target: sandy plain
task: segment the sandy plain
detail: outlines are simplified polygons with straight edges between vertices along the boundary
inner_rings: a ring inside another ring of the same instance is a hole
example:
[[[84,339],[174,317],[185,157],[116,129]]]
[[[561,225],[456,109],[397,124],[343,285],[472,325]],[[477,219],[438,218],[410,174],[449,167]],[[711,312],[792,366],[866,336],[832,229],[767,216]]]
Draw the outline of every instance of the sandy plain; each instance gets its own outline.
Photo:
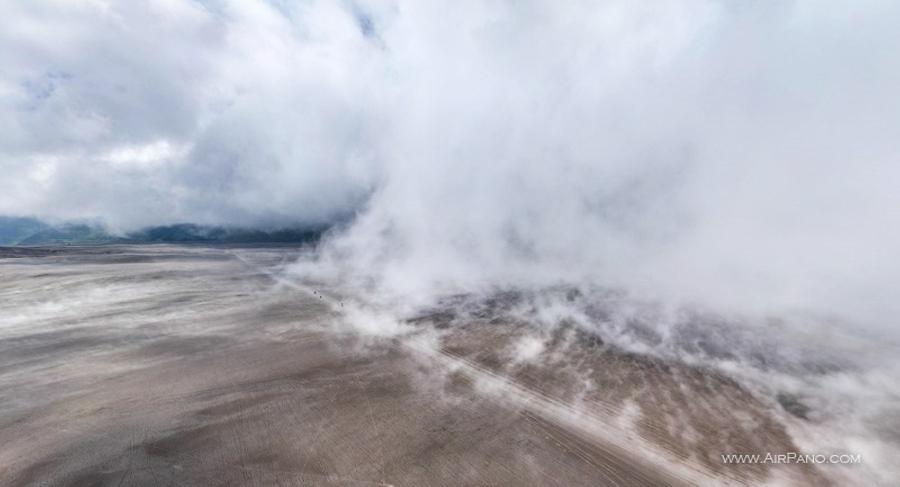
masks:
[[[790,484],[822,485],[828,481],[810,466],[722,465],[719,454],[726,451],[791,451],[796,449],[778,414],[735,382],[715,372],[627,353],[571,326],[536,332],[528,323],[503,318],[503,311],[516,296],[460,297],[405,319],[400,333],[372,334],[357,330],[343,292],[279,272],[300,252],[288,247],[103,246],[7,250],[0,258],[0,485],[404,485],[741,485],[781,479]],[[523,360],[534,335],[541,335],[541,361]]]

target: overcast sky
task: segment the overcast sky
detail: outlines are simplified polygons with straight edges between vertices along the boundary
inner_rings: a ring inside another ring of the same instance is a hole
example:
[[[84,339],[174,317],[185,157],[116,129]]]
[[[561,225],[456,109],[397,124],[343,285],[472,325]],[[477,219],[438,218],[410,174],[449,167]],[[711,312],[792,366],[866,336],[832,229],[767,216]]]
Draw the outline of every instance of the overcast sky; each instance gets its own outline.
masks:
[[[402,288],[446,280],[459,283],[587,279],[688,296],[713,296],[727,305],[815,308],[886,326],[900,310],[900,158],[900,3],[892,1],[460,1],[363,1],[12,0],[0,2],[0,214],[103,221],[117,231],[181,221],[264,226],[323,221],[358,212],[354,225],[331,244],[335,254],[381,273],[386,283]]]

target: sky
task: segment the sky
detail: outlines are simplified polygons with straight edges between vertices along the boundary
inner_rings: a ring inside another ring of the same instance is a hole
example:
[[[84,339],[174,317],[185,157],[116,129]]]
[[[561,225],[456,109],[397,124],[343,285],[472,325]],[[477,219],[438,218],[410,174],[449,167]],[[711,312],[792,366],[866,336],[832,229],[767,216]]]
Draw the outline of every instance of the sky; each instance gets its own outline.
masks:
[[[375,276],[382,286],[402,292],[447,285],[461,287],[590,282],[733,309],[767,312],[794,310],[838,316],[873,332],[894,334],[900,288],[900,95],[900,3],[874,0],[720,1],[372,1],[0,0],[0,214],[102,222],[116,231],[179,222],[265,227],[353,219],[325,244],[323,260]]]

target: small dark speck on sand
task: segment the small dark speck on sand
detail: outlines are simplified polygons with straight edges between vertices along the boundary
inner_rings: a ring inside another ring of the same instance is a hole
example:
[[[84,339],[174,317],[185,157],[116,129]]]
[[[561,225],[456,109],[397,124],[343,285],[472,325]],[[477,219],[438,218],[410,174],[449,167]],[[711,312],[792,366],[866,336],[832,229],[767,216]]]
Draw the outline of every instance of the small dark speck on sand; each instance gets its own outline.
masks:
[[[811,408],[802,402],[798,396],[787,393],[779,393],[776,398],[779,404],[790,414],[801,419],[808,420]]]

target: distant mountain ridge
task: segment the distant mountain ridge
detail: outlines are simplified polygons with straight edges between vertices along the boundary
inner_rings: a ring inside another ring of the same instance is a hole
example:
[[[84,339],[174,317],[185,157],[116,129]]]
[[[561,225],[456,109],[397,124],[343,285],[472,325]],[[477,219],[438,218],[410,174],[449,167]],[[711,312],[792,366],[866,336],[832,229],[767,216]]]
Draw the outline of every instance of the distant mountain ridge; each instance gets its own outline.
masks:
[[[23,218],[0,216],[0,245],[14,245],[21,241],[26,239],[31,236],[47,230],[51,227],[50,226],[34,218]]]
[[[282,228],[266,230],[236,227],[207,226],[185,223],[172,225],[151,227],[130,234],[125,238],[130,241],[145,242],[220,242],[227,243],[298,242],[310,242],[317,241],[328,228],[326,225]]]
[[[51,225],[33,218],[0,217],[0,245],[15,246],[49,245],[58,244],[76,244],[83,245],[117,243],[310,243],[318,241],[329,226],[325,225],[313,225],[286,227],[270,229],[200,225],[188,223],[149,227],[121,236],[111,234],[103,226],[80,223],[68,223],[57,225]]]

